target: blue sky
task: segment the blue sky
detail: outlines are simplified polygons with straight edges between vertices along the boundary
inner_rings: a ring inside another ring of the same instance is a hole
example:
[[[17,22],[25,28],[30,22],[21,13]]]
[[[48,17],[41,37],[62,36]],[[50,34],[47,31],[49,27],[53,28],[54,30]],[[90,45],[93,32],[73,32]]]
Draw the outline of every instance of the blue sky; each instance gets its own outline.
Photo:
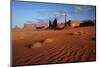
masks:
[[[19,2],[13,1],[12,4],[12,23],[13,27],[16,25],[20,27],[23,27],[23,24],[26,23],[33,23],[37,24],[48,23],[49,20],[53,20],[56,16],[59,22],[64,22],[64,15],[67,14],[67,20],[78,20],[76,19],[82,20],[95,19],[95,17],[96,7],[94,6],[79,5],[63,4],[53,4],[45,3],[29,2]]]

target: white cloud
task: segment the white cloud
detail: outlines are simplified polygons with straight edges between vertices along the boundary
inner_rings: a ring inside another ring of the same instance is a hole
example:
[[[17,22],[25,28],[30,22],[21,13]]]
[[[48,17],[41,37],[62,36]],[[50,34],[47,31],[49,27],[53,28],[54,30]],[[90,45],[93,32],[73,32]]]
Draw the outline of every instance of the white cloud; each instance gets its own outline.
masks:
[[[90,10],[92,8],[89,6],[76,6],[75,8],[75,12],[78,13]]]

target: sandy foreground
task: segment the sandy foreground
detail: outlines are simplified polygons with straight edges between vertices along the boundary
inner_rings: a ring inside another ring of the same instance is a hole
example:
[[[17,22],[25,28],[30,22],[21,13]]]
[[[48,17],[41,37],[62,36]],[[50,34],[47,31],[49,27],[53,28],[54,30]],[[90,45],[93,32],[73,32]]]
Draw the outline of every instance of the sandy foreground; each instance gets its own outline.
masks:
[[[12,34],[12,63],[15,65],[29,65],[40,64],[44,64],[61,63],[77,62],[90,61],[95,61],[96,59],[96,39],[95,26],[90,26],[92,27],[88,27],[72,28],[66,28],[63,30],[59,30],[53,31],[55,30],[36,31],[13,31]]]

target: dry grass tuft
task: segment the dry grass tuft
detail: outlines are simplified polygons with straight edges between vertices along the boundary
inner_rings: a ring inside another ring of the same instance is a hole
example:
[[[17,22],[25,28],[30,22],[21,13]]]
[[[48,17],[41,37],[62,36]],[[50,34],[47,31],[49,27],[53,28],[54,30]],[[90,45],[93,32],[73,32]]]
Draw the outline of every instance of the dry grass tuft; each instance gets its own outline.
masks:
[[[42,43],[38,42],[37,42],[33,44],[32,43],[31,48],[38,48],[42,46]]]
[[[50,43],[54,41],[56,39],[50,38],[47,39],[43,42],[46,43]]]

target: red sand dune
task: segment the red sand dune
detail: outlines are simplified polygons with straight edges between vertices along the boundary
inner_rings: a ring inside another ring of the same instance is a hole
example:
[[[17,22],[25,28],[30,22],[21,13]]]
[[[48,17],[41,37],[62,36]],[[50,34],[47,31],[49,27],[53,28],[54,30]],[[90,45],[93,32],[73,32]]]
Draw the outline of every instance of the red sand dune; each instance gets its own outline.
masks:
[[[34,34],[34,32],[30,34],[27,34],[27,37],[26,37],[22,39],[18,39],[20,38],[13,37],[12,46],[12,54],[13,64],[18,65],[22,65],[39,64],[43,64],[60,63],[74,62],[89,61],[95,61],[96,59],[96,45],[95,38],[96,40],[95,33],[95,26],[91,26],[91,27],[72,28],[67,28],[63,30],[49,31],[40,31],[36,33],[38,34]]]

